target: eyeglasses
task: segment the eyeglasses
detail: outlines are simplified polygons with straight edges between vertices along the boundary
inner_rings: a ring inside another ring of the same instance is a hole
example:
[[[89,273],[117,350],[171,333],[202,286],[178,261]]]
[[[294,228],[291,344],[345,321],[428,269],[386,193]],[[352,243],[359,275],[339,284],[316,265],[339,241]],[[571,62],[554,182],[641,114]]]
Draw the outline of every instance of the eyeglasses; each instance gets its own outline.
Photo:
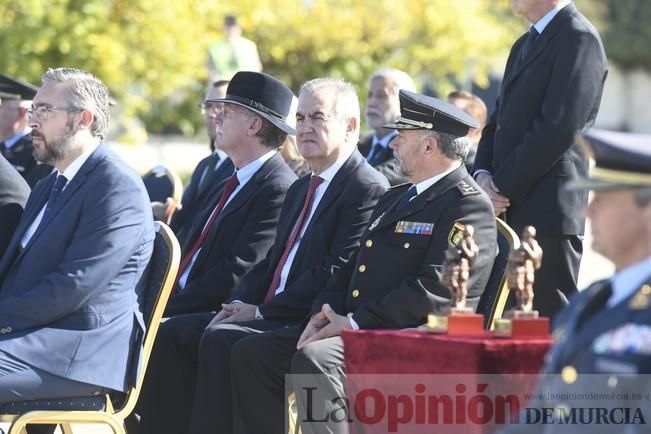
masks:
[[[27,113],[30,119],[34,117],[37,121],[42,122],[47,120],[49,116],[49,112],[56,110],[64,111],[68,113],[75,113],[82,112],[83,109],[71,107],[62,107],[54,106],[50,104],[43,104],[36,107],[31,107],[27,109]]]
[[[198,104],[198,106],[201,110],[201,113],[205,115],[208,112],[218,112],[222,110],[223,108],[223,103],[214,103],[203,101]]]

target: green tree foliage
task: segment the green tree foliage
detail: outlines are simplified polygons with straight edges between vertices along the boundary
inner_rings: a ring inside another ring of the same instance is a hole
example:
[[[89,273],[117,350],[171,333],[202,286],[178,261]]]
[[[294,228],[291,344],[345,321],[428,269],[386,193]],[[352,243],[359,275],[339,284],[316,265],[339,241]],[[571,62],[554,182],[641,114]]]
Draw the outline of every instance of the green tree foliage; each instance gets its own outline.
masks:
[[[248,39],[256,40],[265,71],[280,77],[295,90],[306,80],[320,76],[338,76],[354,82],[363,97],[367,75],[380,66],[398,67],[414,75],[421,84],[435,79],[439,92],[446,92],[454,81],[466,81],[469,76],[482,83],[491,67],[501,69],[516,32],[524,28],[523,23],[513,19],[506,1],[484,0],[411,0],[407,3],[388,0],[225,0],[217,2],[190,0],[165,2],[146,0],[3,0],[0,4],[0,71],[36,82],[46,67],[67,65],[90,70],[106,82],[115,97],[128,113],[143,117],[150,131],[161,132],[172,126],[189,135],[203,130],[196,106],[205,91],[207,46],[221,35],[221,23],[225,14],[237,14]]]
[[[623,69],[628,70],[638,68],[651,69],[651,28],[649,24],[651,20],[651,3],[647,0],[577,0],[577,5],[586,16],[592,20],[601,33],[608,58]]]

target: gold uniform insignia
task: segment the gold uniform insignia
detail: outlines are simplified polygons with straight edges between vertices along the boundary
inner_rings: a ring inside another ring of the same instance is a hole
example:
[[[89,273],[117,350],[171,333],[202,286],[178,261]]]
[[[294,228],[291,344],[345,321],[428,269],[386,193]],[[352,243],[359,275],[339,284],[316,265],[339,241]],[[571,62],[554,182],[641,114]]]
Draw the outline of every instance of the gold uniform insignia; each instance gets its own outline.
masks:
[[[651,286],[645,284],[634,296],[629,303],[629,308],[633,310],[643,310],[648,308],[651,304],[650,296],[651,294]]]
[[[451,245],[455,246],[460,242],[463,237],[463,233],[466,226],[458,222],[455,222],[448,236],[448,241],[449,245]]]

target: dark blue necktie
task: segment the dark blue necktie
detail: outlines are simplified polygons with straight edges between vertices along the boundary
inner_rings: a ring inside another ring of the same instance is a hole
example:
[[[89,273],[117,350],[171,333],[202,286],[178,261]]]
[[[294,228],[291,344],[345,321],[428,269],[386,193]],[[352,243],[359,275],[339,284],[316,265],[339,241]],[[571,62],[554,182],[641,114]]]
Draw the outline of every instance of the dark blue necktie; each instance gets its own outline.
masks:
[[[378,153],[381,151],[382,147],[379,141],[375,142],[373,142],[371,149],[367,155],[367,161],[372,165],[374,164],[374,160],[378,159],[377,158]]]
[[[405,207],[411,200],[411,199],[417,195],[417,190],[415,185],[412,185],[402,196],[399,201],[396,207],[397,211]]]
[[[48,217],[54,205],[58,199],[63,189],[67,183],[67,178],[62,175],[58,175],[56,180],[51,189],[45,211],[43,216],[42,221],[45,221]]]
[[[527,34],[527,36],[522,46],[520,53],[520,62],[522,62],[533,45],[539,34],[535,27],[531,26]]]

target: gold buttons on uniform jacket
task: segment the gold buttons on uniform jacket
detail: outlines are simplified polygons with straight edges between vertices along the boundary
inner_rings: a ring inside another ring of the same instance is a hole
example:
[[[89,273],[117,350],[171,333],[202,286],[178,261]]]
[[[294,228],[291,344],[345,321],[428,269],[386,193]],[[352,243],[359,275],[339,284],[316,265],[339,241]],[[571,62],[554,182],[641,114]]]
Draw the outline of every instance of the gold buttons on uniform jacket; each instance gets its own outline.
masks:
[[[354,299],[355,298],[359,297],[360,291],[357,289],[356,289],[352,291],[352,295]]]
[[[371,240],[367,240],[365,244],[367,248],[368,248],[372,247],[373,243],[373,241]]]
[[[573,366],[568,365],[563,368],[561,372],[561,377],[563,381],[567,384],[572,384],[577,380],[578,376],[578,374],[576,370]]]
[[[403,247],[406,249],[410,248],[410,243],[406,242],[407,243],[404,243]]]
[[[358,270],[360,273],[364,273],[366,270],[366,266],[362,264],[362,265],[359,266]]]

